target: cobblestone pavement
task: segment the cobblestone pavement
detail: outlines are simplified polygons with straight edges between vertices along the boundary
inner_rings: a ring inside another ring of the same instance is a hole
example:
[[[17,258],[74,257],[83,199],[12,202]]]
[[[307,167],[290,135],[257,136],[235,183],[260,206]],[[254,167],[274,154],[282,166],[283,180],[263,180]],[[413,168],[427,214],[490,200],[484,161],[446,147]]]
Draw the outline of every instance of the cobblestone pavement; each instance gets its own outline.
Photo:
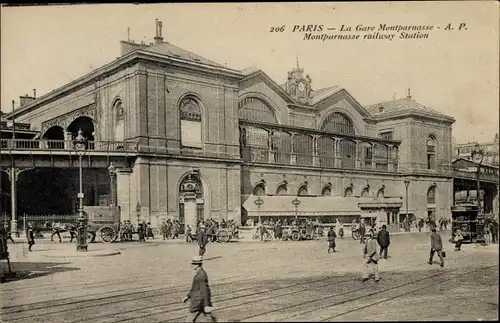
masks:
[[[464,245],[461,252],[454,252],[452,244],[444,243],[447,254],[444,268],[440,268],[436,258],[433,266],[426,263],[429,250],[429,232],[393,235],[389,259],[380,261],[381,282],[360,282],[362,244],[349,238],[337,240],[338,252],[328,254],[326,240],[291,242],[209,244],[204,266],[209,276],[218,321],[353,321],[418,320],[498,320],[498,245],[483,247]],[[181,300],[189,288],[193,274],[189,266],[189,259],[198,251],[195,244],[150,241],[146,243],[92,244],[88,248],[122,248],[122,255],[108,257],[52,259],[45,256],[51,252],[61,252],[76,245],[65,243],[59,244],[48,241],[36,244],[33,253],[23,252],[27,245],[18,243],[10,246],[13,270],[31,273],[1,286],[2,322],[183,322],[187,311]]]

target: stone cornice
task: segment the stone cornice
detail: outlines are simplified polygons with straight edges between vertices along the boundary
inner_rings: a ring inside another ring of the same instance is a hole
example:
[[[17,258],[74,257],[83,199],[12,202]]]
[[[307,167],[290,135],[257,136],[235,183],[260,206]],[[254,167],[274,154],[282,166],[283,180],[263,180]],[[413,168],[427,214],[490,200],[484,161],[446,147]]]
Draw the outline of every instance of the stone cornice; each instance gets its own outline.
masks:
[[[441,116],[434,114],[415,109],[410,109],[412,110],[396,111],[385,114],[382,116],[374,116],[373,119],[378,122],[383,121],[394,119],[402,119],[410,117],[419,117],[427,120],[434,121],[444,122],[450,124],[450,125],[454,123],[455,119],[451,117],[443,115]]]

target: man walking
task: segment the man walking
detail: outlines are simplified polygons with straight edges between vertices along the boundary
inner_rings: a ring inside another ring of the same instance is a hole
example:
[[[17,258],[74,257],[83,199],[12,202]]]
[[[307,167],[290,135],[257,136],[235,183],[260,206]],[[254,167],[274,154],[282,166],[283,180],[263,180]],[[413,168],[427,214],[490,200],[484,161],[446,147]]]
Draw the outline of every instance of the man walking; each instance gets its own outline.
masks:
[[[379,255],[377,251],[377,242],[373,238],[374,231],[370,230],[367,235],[368,235],[368,239],[365,244],[363,256],[365,260],[365,266],[363,274],[363,282],[369,280],[372,273],[376,282],[378,282],[380,279],[378,272],[378,265]]]
[[[184,303],[190,300],[189,313],[186,319],[186,322],[196,322],[201,315],[206,316],[210,316],[212,322],[216,322],[216,320],[212,313],[211,293],[208,281],[208,276],[202,266],[203,258],[202,256],[194,256],[191,262],[192,267],[195,272],[191,288],[187,295],[182,302]]]
[[[442,254],[442,240],[440,235],[436,232],[436,228],[432,226],[432,233],[430,238],[431,242],[430,258],[429,259],[428,264],[432,265],[433,263],[433,256],[436,251],[440,259],[440,266],[444,268],[444,260]]]
[[[381,231],[378,232],[377,240],[380,247],[380,258],[382,258],[387,259],[388,249],[388,248],[390,244],[390,235],[388,231],[385,229],[387,229],[386,225],[383,225]]]
[[[328,232],[328,244],[329,242],[328,249],[328,253],[330,253],[330,249],[332,249],[333,252],[337,252],[335,250],[336,245],[335,243],[336,233],[333,228],[332,226],[331,226]]]
[[[206,232],[206,228],[204,224],[202,223],[199,228],[200,229],[198,235],[197,239],[199,246],[199,256],[203,256],[205,254],[206,250],[206,246],[208,242],[208,236]]]
[[[28,226],[27,236],[28,244],[28,249],[31,253],[32,249],[32,246],[35,244],[34,231],[32,223],[29,223]]]

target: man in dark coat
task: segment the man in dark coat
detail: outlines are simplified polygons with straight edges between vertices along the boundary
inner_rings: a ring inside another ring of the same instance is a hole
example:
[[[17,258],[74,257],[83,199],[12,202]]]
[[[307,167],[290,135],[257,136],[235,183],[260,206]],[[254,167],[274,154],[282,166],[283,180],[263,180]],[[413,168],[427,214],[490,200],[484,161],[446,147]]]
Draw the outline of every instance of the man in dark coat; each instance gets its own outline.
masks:
[[[197,239],[199,246],[199,256],[203,256],[205,254],[206,250],[206,246],[208,242],[208,236],[206,230],[206,228],[204,224],[201,224],[199,228],[200,229],[198,235]]]
[[[361,220],[360,223],[359,227],[360,241],[361,244],[365,242],[365,241],[364,237],[366,232],[366,228],[363,220]]]
[[[32,246],[35,244],[34,231],[33,226],[30,222],[30,224],[28,224],[27,236],[28,244],[28,249],[31,253],[32,250]]]
[[[333,228],[334,227],[330,227],[330,228],[328,232],[328,236],[327,234],[329,244],[328,247],[328,253],[330,253],[330,249],[332,249],[333,252],[337,252],[335,250],[336,245],[335,242],[336,234]]]
[[[444,260],[442,254],[442,248],[443,250],[441,236],[436,232],[436,228],[434,227],[432,228],[431,241],[431,246],[430,257],[428,262],[431,266],[433,263],[433,257],[435,252],[437,252],[441,262],[439,266],[444,267]]]
[[[196,322],[200,315],[206,316],[209,315],[212,321],[215,322],[215,318],[212,313],[211,293],[208,281],[208,276],[202,266],[203,258],[202,256],[194,256],[191,262],[194,271],[196,272],[193,279],[192,286],[186,297],[184,297],[183,302],[184,303],[190,300],[189,310],[189,314],[186,319],[186,322]]]
[[[380,258],[388,259],[387,258],[388,248],[390,244],[390,235],[388,231],[385,229],[387,229],[386,225],[383,225],[381,230],[378,233],[378,235],[377,240],[380,247]]]

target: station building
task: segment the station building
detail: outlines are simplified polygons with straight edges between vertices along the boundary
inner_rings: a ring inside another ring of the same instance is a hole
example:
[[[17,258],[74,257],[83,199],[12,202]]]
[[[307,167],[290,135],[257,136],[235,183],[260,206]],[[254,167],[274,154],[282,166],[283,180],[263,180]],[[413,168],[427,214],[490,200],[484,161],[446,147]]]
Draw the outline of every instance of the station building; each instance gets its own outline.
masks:
[[[249,219],[277,217],[309,217],[332,221],[337,218],[344,223],[363,216],[377,217],[379,223],[395,226],[407,215],[414,218],[449,217],[453,196],[451,127],[454,119],[416,101],[411,95],[401,98],[368,106],[361,105],[352,94],[340,86],[313,88],[312,78],[298,63],[281,80],[273,80],[262,70],[251,69],[240,71],[218,64],[163,40],[161,22],[157,21],[155,42],[149,44],[121,41],[121,57],[43,96],[26,101],[5,118],[30,125],[29,131],[36,131],[41,140],[72,140],[79,130],[95,145],[106,145],[127,151],[128,165],[117,170],[116,196],[123,220],[138,221],[137,213],[155,226],[164,218],[178,219],[183,223],[193,223],[197,218],[234,219],[243,223]],[[89,163],[84,173],[86,205],[105,204],[110,193],[106,168],[92,168]],[[133,152],[122,147],[135,147]]]

